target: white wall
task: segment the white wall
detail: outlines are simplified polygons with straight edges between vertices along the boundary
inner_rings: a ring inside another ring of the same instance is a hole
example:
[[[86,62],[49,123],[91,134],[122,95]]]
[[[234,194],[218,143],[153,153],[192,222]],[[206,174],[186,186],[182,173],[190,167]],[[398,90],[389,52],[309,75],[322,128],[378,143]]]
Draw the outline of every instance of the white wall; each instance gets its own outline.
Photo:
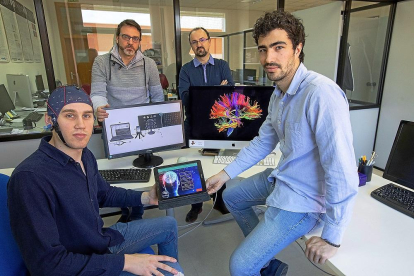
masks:
[[[0,84],[4,84],[8,89],[6,74],[20,74],[29,75],[32,91],[34,92],[36,91],[35,76],[38,75],[42,75],[44,84],[47,89],[47,81],[46,74],[43,57],[43,53],[41,51],[41,62],[39,63],[34,62],[32,63],[22,62],[24,63],[15,63],[11,62],[5,63],[0,63]],[[19,0],[19,2],[25,6],[34,13],[35,18],[36,16],[33,1],[31,0]],[[37,32],[39,35],[37,21],[36,19],[36,24]],[[38,42],[40,48],[40,37],[38,37],[39,41]],[[0,26],[2,28],[4,26]],[[25,43],[24,41],[21,43]]]
[[[305,57],[304,63],[308,69],[321,73],[336,82],[336,77],[340,44],[341,27],[342,21],[341,16],[342,2],[337,1],[329,4],[292,13],[303,20],[306,36],[306,41],[304,49]],[[373,149],[378,112],[378,108],[373,109],[355,110],[350,111],[351,124],[353,133],[353,142],[356,159],[363,155],[369,155]]]
[[[340,42],[340,34],[342,21],[341,16],[342,2],[338,1],[329,4],[295,12],[293,14],[302,19],[305,28],[306,40],[304,48],[305,57],[304,62],[305,66],[310,70],[317,72],[326,76],[336,82],[336,76],[338,59]]]
[[[414,12],[414,1],[406,1],[397,3],[397,8],[393,31],[383,95],[375,149],[378,155],[376,166],[384,169],[398,128],[400,120],[405,120],[414,121],[414,79],[412,70],[414,62],[414,57],[413,53],[414,45],[414,37],[413,33],[414,19],[412,15]]]
[[[350,113],[351,124],[353,135],[353,143],[356,160],[363,155],[370,156],[374,147],[374,140],[379,109],[377,108],[370,108],[372,109],[351,110]]]

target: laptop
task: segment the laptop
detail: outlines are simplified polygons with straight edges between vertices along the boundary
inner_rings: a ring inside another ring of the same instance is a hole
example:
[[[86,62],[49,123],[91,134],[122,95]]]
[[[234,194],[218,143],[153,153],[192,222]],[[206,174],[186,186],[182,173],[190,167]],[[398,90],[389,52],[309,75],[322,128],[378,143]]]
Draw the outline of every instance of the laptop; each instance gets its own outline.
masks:
[[[159,209],[162,210],[197,203],[211,200],[207,192],[204,177],[202,170],[201,163],[199,160],[192,161],[154,168],[155,182],[156,180],[158,191]]]
[[[110,141],[112,142],[115,141],[125,140],[129,139],[133,139],[133,138],[132,134],[131,136],[130,123],[123,123],[119,124],[111,125],[111,131],[112,137]]]

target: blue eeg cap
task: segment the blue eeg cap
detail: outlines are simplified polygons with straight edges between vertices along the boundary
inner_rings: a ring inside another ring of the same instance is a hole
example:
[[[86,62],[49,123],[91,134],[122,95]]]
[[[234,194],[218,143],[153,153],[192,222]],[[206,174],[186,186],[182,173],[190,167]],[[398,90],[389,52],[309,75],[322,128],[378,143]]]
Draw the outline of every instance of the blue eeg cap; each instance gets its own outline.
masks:
[[[51,94],[47,102],[47,113],[52,119],[53,124],[55,124],[60,113],[60,112],[65,105],[73,103],[84,103],[89,105],[93,108],[92,102],[90,98],[83,89],[72,85],[73,86],[62,86],[55,89]]]

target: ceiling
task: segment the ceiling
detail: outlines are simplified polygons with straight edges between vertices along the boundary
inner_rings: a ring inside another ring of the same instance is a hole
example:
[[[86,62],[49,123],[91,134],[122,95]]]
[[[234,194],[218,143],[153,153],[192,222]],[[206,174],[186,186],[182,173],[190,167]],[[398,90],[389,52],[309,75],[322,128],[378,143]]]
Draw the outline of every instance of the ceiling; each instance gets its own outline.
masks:
[[[226,9],[248,10],[251,11],[268,11],[273,10],[277,8],[277,0],[180,0],[180,8],[203,8]],[[285,10],[291,12],[310,8],[323,5],[328,4],[332,2],[336,2],[338,0],[285,0]]]

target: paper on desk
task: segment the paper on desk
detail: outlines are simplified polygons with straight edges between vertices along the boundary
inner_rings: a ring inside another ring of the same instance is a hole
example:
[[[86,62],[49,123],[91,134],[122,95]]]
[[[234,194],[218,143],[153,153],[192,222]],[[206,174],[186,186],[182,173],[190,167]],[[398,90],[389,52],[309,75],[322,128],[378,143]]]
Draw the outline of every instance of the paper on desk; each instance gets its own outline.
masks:
[[[14,128],[11,133],[12,134],[22,134],[24,131],[25,130],[17,129]]]
[[[46,112],[47,110],[47,108],[36,108],[35,111],[40,112]]]
[[[12,122],[15,123],[22,123],[23,122],[23,118],[19,118],[17,119],[13,119]]]

